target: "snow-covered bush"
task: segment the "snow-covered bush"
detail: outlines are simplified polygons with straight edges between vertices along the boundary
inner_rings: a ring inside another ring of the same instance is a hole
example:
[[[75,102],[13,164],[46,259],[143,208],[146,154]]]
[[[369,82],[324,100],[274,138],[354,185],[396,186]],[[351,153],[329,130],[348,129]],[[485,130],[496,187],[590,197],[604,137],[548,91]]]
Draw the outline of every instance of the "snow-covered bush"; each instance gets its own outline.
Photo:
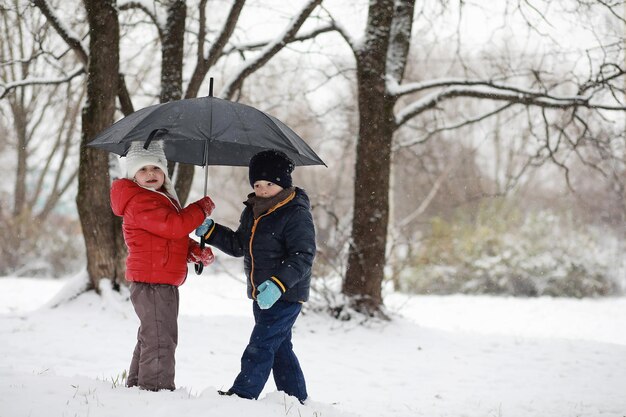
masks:
[[[450,223],[438,218],[432,220],[432,233],[429,239],[424,240],[410,267],[404,269],[398,281],[402,290],[407,292],[441,294],[459,293],[474,294],[504,294],[518,296],[555,296],[578,297],[612,295],[620,291],[615,271],[619,270],[623,257],[602,245],[600,240],[590,232],[574,226],[574,222],[543,211],[523,218],[519,212],[484,209],[471,224],[467,221]]]

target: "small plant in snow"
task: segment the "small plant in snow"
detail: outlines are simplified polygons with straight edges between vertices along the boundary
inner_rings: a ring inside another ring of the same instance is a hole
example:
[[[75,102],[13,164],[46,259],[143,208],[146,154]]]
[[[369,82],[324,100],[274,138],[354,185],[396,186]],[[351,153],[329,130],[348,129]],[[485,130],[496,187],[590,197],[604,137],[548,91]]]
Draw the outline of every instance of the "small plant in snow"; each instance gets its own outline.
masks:
[[[120,386],[124,387],[126,383],[127,377],[127,371],[128,370],[124,369],[121,375],[119,374],[115,376],[116,377],[111,376],[111,380],[112,384],[111,388],[116,388]]]

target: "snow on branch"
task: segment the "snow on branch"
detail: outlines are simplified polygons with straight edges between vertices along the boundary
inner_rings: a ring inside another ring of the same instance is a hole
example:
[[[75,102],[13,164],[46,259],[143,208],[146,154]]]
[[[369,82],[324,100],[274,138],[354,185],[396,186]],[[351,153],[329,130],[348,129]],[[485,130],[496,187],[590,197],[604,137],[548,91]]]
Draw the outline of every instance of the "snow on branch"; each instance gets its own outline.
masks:
[[[461,78],[443,78],[425,81],[426,82],[417,82],[400,85],[395,77],[389,77],[388,75],[386,86],[388,95],[398,97],[405,95],[424,91],[430,89],[442,87],[467,86],[482,86],[498,88],[502,88],[506,90],[512,90],[515,88],[508,86],[502,86],[498,84],[493,80],[472,80]],[[529,91],[524,91],[520,89],[516,89],[514,90],[520,93],[526,93]]]
[[[522,94],[546,94],[507,85],[499,84],[497,79],[483,80],[473,80],[462,78],[442,78],[420,82],[408,83],[401,86],[395,77],[388,75],[386,81],[386,91],[388,95],[398,98],[404,95],[421,92],[434,88],[462,86],[471,87],[481,86],[509,91],[513,91]],[[611,81],[624,75],[626,73],[611,63],[602,65],[600,73],[596,79],[593,79],[581,85],[580,91],[584,91],[592,88],[603,87]],[[527,75],[534,75],[535,71],[528,71]],[[612,71],[608,74],[605,73],[607,69]],[[524,73],[519,73],[518,77]]]
[[[0,90],[2,91],[0,94],[0,99],[2,99],[11,91],[17,88],[26,86],[35,85],[56,85],[65,83],[70,81],[74,78],[80,75],[85,73],[85,68],[81,66],[70,73],[64,77],[58,78],[28,78],[6,84],[0,84]]]
[[[331,21],[331,25],[333,29],[338,32],[340,36],[344,39],[351,49],[355,54],[360,47],[361,42],[352,36],[350,34],[346,27],[335,19],[332,15],[326,8],[322,6],[322,8],[328,15]]]
[[[87,49],[82,44],[80,36],[79,36],[64,24],[59,17],[53,10],[47,0],[33,0],[33,4],[40,9],[42,13],[61,37],[77,55],[81,63],[85,66],[88,64],[88,58]]]
[[[506,101],[511,103],[548,108],[558,108],[562,109],[574,107],[581,107],[613,111],[626,110],[626,106],[620,105],[611,105],[592,102],[593,94],[584,96],[580,95],[565,97],[552,96],[544,92],[525,90],[514,87],[500,86],[481,82],[477,82],[473,84],[465,83],[450,86],[421,98],[408,105],[396,115],[396,126],[399,127],[415,116],[427,110],[435,107],[442,101],[453,98],[460,97],[487,99],[498,101]]]
[[[289,23],[283,32],[279,35],[271,42],[265,46],[258,56],[251,60],[229,79],[220,93],[220,97],[225,98],[230,98],[241,86],[245,78],[260,68],[281,50],[287,44],[293,40],[301,27],[315,8],[323,1],[321,0],[309,0],[300,11]]]

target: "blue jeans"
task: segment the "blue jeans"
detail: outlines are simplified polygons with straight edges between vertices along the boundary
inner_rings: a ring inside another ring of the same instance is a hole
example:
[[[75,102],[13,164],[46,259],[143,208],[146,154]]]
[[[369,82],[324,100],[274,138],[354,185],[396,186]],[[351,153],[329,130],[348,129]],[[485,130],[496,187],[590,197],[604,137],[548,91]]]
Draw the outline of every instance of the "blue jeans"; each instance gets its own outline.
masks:
[[[241,358],[241,371],[236,378],[230,391],[241,397],[252,399],[257,399],[269,377],[272,370],[277,389],[297,398],[303,402],[307,397],[305,379],[291,342],[292,328],[302,308],[300,303],[278,301],[269,309],[262,311],[254,301],[253,308],[255,323],[249,342]]]

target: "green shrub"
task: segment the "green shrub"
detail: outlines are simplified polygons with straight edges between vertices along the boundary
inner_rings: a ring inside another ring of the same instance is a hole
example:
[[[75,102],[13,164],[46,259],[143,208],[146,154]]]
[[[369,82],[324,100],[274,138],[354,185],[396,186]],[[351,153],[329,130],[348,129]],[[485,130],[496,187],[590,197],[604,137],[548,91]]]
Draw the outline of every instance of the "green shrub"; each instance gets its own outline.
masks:
[[[495,294],[519,296],[555,296],[578,297],[611,295],[619,292],[617,281],[612,274],[615,255],[602,248],[589,233],[574,225],[573,221],[561,218],[545,212],[537,213],[524,218],[517,210],[508,208],[501,202],[480,209],[478,214],[472,219],[460,216],[452,222],[437,218],[432,219],[430,236],[424,240],[410,266],[403,271],[398,282],[402,291],[417,293],[444,294],[460,293],[469,294]]]

